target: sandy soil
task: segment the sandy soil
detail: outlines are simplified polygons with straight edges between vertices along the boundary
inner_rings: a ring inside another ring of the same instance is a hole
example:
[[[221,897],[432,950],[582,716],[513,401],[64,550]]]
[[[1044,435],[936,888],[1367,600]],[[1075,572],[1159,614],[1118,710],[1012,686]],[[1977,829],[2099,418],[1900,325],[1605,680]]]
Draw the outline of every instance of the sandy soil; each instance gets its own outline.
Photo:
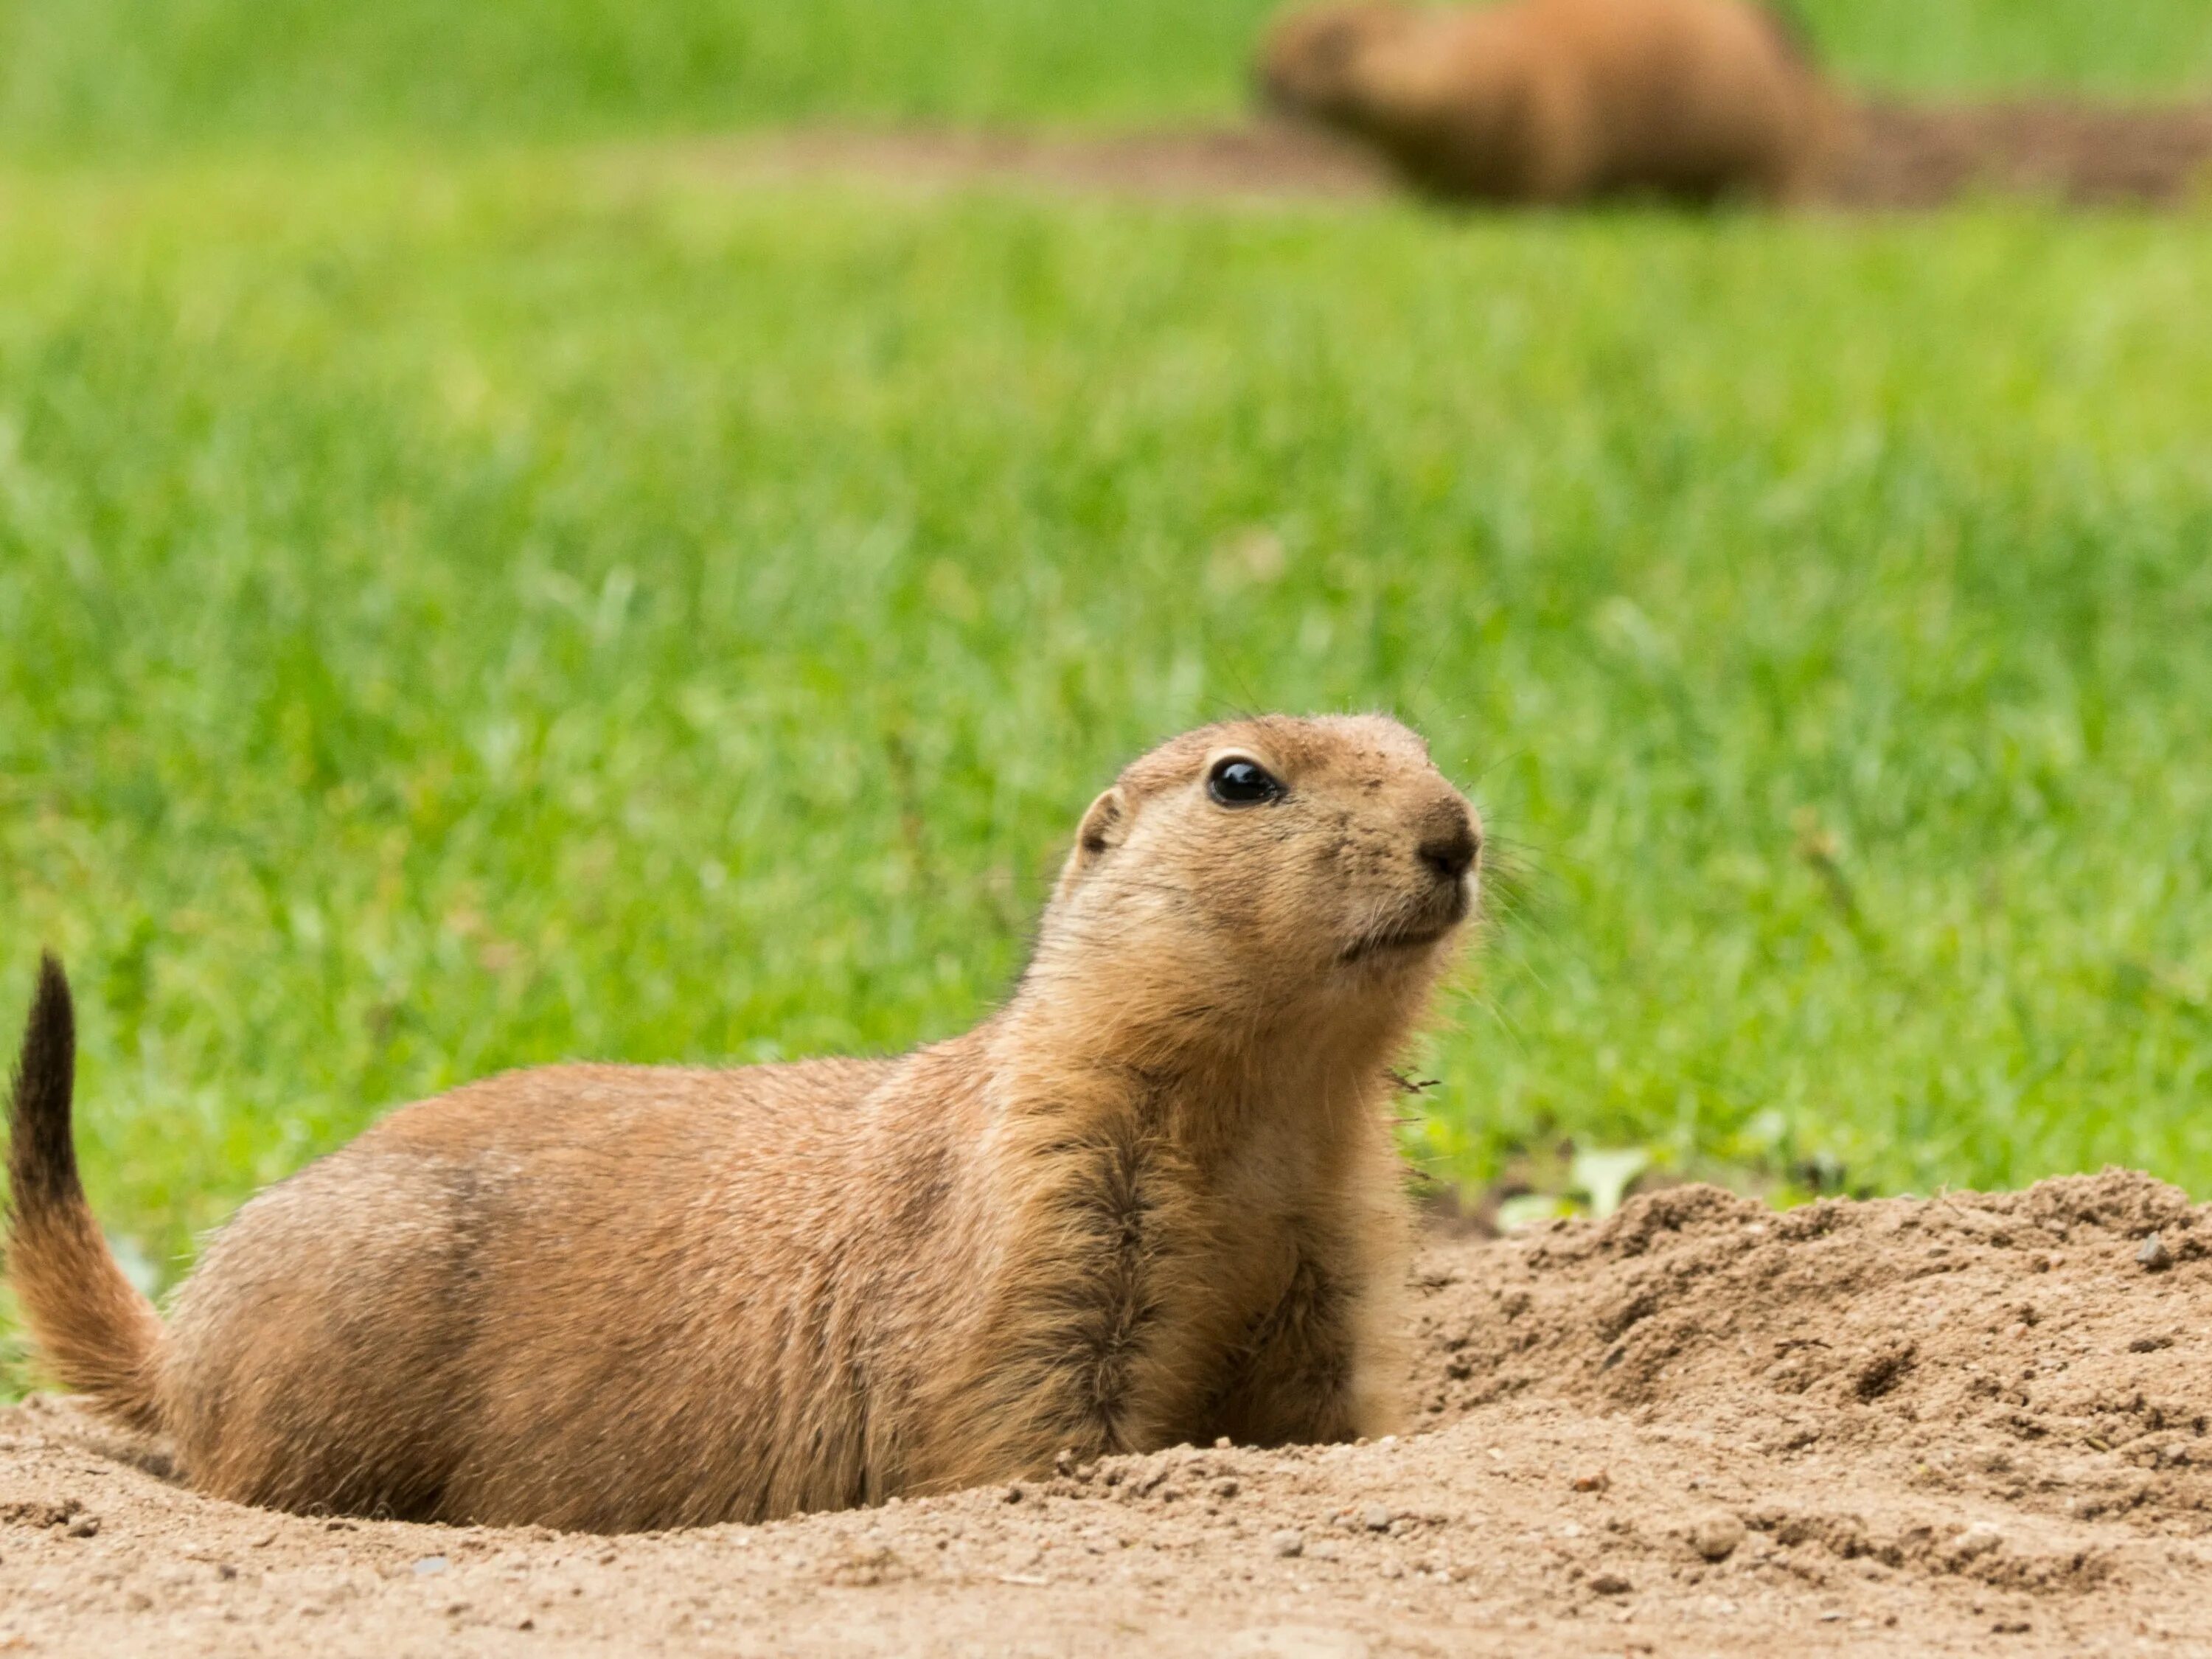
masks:
[[[1706,1187],[1642,1196],[1607,1224],[1567,1224],[1510,1240],[1433,1243],[1415,1271],[1413,1358],[1418,1428],[1394,1442],[1279,1451],[1189,1448],[1067,1469],[1054,1480],[768,1525],[614,1539],[277,1516],[204,1500],[160,1479],[146,1459],[51,1401],[0,1413],[0,1650],[57,1654],[1091,1653],[1204,1651],[1217,1656],[1829,1654],[2212,1653],[2212,1211],[2144,1176],[2110,1171],[2011,1194],[1818,1205],[1781,1216]]]
[[[2070,205],[2181,208],[2212,200],[2212,105],[2112,106],[2036,100],[1955,106],[1869,101],[1858,111],[1851,141],[1839,149],[1814,194],[1814,205],[1854,210],[1929,209],[1975,195],[2022,195]],[[687,159],[714,171],[752,177],[848,175],[935,185],[988,180],[1167,198],[1364,197],[1395,188],[1385,170],[1368,154],[1305,128],[1266,125],[1235,129],[1152,131],[1087,137],[1006,131],[816,129],[682,146]]]

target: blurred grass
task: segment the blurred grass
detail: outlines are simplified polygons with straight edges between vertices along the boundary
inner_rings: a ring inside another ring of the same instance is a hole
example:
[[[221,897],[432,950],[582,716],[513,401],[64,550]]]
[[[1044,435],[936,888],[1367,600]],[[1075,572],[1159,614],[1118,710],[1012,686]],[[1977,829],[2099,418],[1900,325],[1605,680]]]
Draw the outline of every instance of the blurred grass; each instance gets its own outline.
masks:
[[[171,146],[434,137],[552,138],[815,119],[1142,123],[1225,118],[1242,109],[1249,46],[1275,0],[1121,0],[1109,7],[1001,0],[409,0],[349,6],[301,0],[0,0],[0,144],[19,154],[159,150]],[[1930,92],[2068,88],[2109,95],[2170,94],[2212,84],[2212,8],[2191,0],[1791,0],[1827,61],[1854,82]]]
[[[2203,331],[2212,225],[1984,213],[1899,225],[1644,217],[1450,222],[1393,208],[1236,214],[827,191],[731,193],[699,180],[550,156],[441,169],[353,164],[0,181],[0,1022],[18,1018],[36,941],[64,950],[83,994],[82,1135],[103,1216],[159,1261],[253,1187],[352,1134],[385,1105],[499,1067],[577,1055],[672,1061],[897,1047],[963,1028],[1002,989],[1074,816],[1121,759],[1164,732],[1244,707],[1397,708],[1475,790],[1513,864],[1489,961],[1449,1007],[1415,1150],[1443,1174],[1480,1178],[1520,1146],[1638,1144],[1678,1168],[1838,1169],[1851,1185],[2007,1184],[2118,1159],[2212,1192],[2212,338]]]

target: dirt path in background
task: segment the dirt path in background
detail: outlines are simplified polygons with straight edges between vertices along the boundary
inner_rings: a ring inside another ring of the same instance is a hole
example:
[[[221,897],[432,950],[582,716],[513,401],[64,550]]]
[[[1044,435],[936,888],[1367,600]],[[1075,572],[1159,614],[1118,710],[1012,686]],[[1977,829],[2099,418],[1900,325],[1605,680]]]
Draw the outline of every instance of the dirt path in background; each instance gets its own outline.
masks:
[[[1818,1205],[1780,1216],[1705,1187],[1638,1198],[1607,1224],[1567,1224],[1513,1241],[1437,1243],[1417,1267],[1413,1370],[1419,1429],[1395,1443],[1278,1451],[1190,1448],[1079,1468],[1049,1481],[769,1525],[617,1539],[288,1517],[207,1501],[161,1481],[51,1401],[0,1414],[0,1652],[95,1655],[1209,1653],[1216,1656],[1960,1654],[2212,1654],[2212,1212],[2144,1177],[2114,1172],[2002,1195]]]
[[[1984,106],[1869,105],[1861,111],[1856,143],[1837,158],[1821,195],[1832,205],[1867,209],[1933,208],[1974,193],[2023,194],[2075,206],[2142,205],[2172,209],[2212,204],[2212,103],[2168,107],[2109,107],[2046,100]]]
[[[2077,206],[2137,205],[2175,209],[2212,199],[2212,104],[2166,107],[2105,107],[2048,100],[1980,106],[1866,105],[1860,112],[1853,141],[1836,155],[1814,198],[1826,208],[1865,210],[1933,208],[1975,194],[2022,194]],[[855,175],[939,185],[998,179],[1164,198],[1373,197],[1394,188],[1385,171],[1366,154],[1317,133],[1287,126],[1258,125],[1238,129],[1147,132],[1086,137],[1005,131],[811,130],[684,146],[686,157],[711,168],[757,177]]]

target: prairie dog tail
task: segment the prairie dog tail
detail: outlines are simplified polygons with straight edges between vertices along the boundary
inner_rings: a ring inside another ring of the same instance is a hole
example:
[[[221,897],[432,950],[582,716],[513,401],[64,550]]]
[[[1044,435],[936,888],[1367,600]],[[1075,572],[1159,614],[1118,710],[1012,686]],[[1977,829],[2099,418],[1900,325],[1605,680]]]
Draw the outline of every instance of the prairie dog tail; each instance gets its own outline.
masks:
[[[58,959],[44,955],[10,1099],[9,1174],[12,1203],[8,1228],[8,1272],[23,1315],[49,1370],[112,1419],[143,1431],[161,1427],[156,1382],[166,1334],[153,1306],[128,1280],[110,1251],[82,1188],[76,1160],[71,1120],[75,1053],[74,1015],[69,986]]]

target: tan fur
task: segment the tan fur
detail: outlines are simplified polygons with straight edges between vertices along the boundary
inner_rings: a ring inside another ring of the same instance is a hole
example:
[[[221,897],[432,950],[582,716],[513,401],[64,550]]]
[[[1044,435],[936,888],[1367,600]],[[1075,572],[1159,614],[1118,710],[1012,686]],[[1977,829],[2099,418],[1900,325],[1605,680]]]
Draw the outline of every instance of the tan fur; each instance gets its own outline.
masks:
[[[1837,131],[1841,112],[1773,15],[1743,0],[1512,0],[1490,8],[1431,9],[1388,3],[1329,4],[1286,15],[1264,40],[1258,72],[1263,94],[1279,108],[1336,127],[1379,148],[1412,183],[1443,195],[1523,204],[1562,204],[1639,191],[1705,201],[1735,193],[1786,199],[1802,188]]]
[[[769,1516],[1039,1472],[1065,1447],[1081,1457],[1227,1436],[1256,1444],[1376,1434],[1395,1419],[1395,1304],[1407,1239],[1385,1068],[1419,1017],[1472,898],[1474,820],[1410,732],[1382,717],[1267,718],[1190,732],[1135,762],[1085,815],[1023,980],[1004,1008],[966,1035],[890,1061],[836,1060],[732,1070],[563,1066],[501,1076],[400,1110],[344,1149],[251,1200],[213,1240],[173,1304],[167,1340],[99,1306],[100,1264],[19,1228],[13,1268],[42,1351],[64,1379],[117,1406],[102,1366],[155,1367],[157,1416],[192,1485],[246,1503],[455,1521],[620,1530]],[[1207,769],[1229,750],[1261,761],[1288,786],[1280,800],[1231,809],[1208,799]]]
[[[126,1279],[108,1249],[78,1182],[69,1115],[75,1050],[74,1013],[59,963],[45,956],[10,1097],[9,1273],[26,1322],[39,1335],[49,1365],[97,1401],[110,1416],[145,1431],[159,1426],[158,1375],[162,1352],[162,1328],[152,1307]]]

